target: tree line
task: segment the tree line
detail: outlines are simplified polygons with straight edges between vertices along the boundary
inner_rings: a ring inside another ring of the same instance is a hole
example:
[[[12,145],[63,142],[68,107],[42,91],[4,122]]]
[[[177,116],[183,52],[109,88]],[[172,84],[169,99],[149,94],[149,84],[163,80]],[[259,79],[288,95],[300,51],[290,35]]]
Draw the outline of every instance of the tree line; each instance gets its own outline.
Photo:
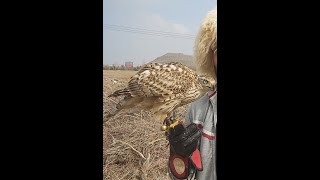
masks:
[[[104,65],[103,68],[103,70],[130,70],[137,71],[143,66],[136,66],[131,69],[126,68],[126,66],[122,65],[121,66],[109,65]]]

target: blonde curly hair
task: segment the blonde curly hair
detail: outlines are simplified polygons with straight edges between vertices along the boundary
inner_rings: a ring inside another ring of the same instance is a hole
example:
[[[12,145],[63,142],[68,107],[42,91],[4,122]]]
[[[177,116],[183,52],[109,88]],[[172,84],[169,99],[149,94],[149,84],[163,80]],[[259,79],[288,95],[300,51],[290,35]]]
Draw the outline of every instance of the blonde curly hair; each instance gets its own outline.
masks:
[[[216,80],[216,71],[213,60],[214,56],[217,52],[217,10],[215,9],[210,11],[209,11],[202,24],[200,28],[196,37],[194,49],[194,56],[198,71],[207,75],[210,76]]]

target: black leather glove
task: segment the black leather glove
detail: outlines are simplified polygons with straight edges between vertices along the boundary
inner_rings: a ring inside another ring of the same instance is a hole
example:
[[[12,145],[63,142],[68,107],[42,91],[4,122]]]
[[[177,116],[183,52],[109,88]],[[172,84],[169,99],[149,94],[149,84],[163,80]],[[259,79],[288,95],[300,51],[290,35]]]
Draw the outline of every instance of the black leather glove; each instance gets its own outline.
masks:
[[[185,128],[182,124],[180,124],[169,130],[169,134],[168,136],[169,142],[171,146],[171,151],[172,151],[179,155],[184,156],[189,156],[196,150],[201,133],[196,124],[192,123]]]

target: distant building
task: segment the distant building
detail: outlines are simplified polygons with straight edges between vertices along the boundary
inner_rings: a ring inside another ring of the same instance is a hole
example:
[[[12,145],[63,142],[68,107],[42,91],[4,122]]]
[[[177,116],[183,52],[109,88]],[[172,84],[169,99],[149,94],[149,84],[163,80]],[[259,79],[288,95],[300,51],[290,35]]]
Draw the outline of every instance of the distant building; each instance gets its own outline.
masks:
[[[132,70],[133,68],[133,62],[125,62],[125,68],[129,70]]]

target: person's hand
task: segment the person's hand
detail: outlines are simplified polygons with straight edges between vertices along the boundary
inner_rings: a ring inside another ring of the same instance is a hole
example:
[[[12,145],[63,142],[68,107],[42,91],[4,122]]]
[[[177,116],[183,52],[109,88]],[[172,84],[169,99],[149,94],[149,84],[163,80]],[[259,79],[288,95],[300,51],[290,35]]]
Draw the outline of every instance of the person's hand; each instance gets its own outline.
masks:
[[[196,150],[201,133],[196,124],[192,123],[185,128],[182,124],[180,124],[169,130],[169,134],[168,137],[171,148],[176,154],[183,156],[189,156]]]

